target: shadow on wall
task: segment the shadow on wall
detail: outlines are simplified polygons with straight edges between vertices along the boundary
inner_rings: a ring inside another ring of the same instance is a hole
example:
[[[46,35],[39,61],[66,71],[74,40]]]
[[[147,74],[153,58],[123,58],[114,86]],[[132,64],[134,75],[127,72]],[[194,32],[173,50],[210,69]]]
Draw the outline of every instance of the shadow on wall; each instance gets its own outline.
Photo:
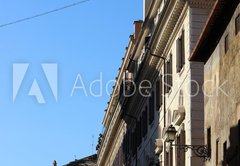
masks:
[[[229,147],[225,150],[223,156],[224,154],[224,160],[223,165],[226,166],[240,166],[240,120],[239,120],[237,125],[231,128],[230,127],[229,143]]]

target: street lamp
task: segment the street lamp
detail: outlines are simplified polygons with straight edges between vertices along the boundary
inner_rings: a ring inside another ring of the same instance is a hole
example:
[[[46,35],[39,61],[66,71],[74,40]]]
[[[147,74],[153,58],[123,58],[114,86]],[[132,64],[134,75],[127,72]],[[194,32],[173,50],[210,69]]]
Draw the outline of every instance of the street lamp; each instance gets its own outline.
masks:
[[[175,136],[177,132],[175,128],[175,126],[174,128],[171,124],[169,127],[168,126],[164,134],[164,138],[165,142],[170,142],[171,143],[175,140]]]
[[[205,145],[184,145],[172,144],[172,143],[175,139],[176,134],[177,132],[174,126],[173,125],[169,125],[171,126],[167,127],[164,133],[164,138],[165,142],[170,143],[170,146],[175,146],[179,148],[180,149],[184,149],[185,153],[186,151],[187,153],[188,149],[191,149],[196,156],[202,158],[206,159],[205,160],[209,159],[209,153],[210,149]]]

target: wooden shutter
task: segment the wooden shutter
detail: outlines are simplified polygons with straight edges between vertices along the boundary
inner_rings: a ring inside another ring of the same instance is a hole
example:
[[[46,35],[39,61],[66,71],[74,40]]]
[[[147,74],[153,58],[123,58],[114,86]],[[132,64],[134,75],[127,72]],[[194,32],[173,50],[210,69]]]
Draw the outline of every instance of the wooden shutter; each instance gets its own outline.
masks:
[[[177,38],[176,47],[176,72],[179,73],[181,69],[180,65],[181,61],[181,51],[182,53],[181,49],[182,45],[181,47],[182,43],[181,45],[181,38],[179,38],[178,40]]]
[[[181,37],[181,64],[180,69],[181,67],[180,71],[182,69],[185,63],[185,32],[183,29]]]
[[[156,83],[156,110],[158,111],[161,105],[160,102],[160,95],[161,97],[160,88],[160,81],[162,80],[158,80]]]

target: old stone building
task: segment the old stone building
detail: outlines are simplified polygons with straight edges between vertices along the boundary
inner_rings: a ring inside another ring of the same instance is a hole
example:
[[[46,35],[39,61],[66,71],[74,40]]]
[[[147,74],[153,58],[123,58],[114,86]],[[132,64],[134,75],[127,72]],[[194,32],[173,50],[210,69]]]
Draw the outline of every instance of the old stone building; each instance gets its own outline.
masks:
[[[71,162],[63,166],[97,166],[97,155],[95,155],[97,154],[93,155],[77,160]]]
[[[204,111],[203,92],[199,91],[203,82],[204,62],[190,61],[188,59],[192,53],[208,18],[215,0],[144,0],[144,16],[143,21],[136,21],[134,35],[130,36],[130,41],[120,69],[112,95],[107,108],[103,122],[105,129],[101,144],[98,150],[98,158],[97,165],[102,166],[120,166],[124,165],[128,166],[149,166],[153,165],[178,166],[192,165],[197,166],[201,166],[205,163],[202,157],[207,157],[206,148],[204,141]],[[200,150],[202,154],[196,154],[196,150]],[[172,139],[170,133],[174,134]],[[190,148],[185,152],[186,147]]]
[[[205,132],[205,142],[208,146],[209,158],[206,162],[206,166],[221,165],[237,166],[240,165],[240,85],[240,32],[240,9],[239,0],[218,0],[215,4],[204,30],[202,33],[197,45],[195,48],[190,60],[204,62],[204,89],[203,89],[205,96],[204,98],[205,122],[204,128]]]

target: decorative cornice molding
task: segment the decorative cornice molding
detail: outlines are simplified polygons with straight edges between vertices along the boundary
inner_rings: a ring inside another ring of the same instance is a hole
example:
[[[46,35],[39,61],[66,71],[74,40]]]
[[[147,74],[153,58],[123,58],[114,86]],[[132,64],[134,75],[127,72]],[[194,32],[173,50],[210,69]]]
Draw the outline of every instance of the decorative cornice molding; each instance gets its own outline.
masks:
[[[213,6],[215,2],[215,0],[187,0],[187,2],[188,2],[190,7],[195,8],[209,8]]]
[[[116,135],[117,131],[118,128],[122,121],[120,119],[120,113],[119,109],[121,109],[121,107],[119,103],[115,109],[119,111],[114,111],[112,117],[111,123],[110,123],[108,128],[106,132],[104,137],[105,137],[102,143],[99,154],[98,160],[98,164],[101,165],[101,163],[105,163],[109,156],[108,155],[111,150],[113,145],[112,144],[113,140],[110,138],[112,138]]]
[[[156,54],[162,55],[166,46],[166,44],[169,40],[169,38],[172,34],[172,33],[181,14],[185,5],[186,1],[184,0],[178,0],[174,5],[171,11],[170,10],[170,15],[166,15],[166,22],[164,26],[159,28],[158,36],[161,36],[161,38],[159,38],[155,45],[156,45],[156,50],[153,52]]]

